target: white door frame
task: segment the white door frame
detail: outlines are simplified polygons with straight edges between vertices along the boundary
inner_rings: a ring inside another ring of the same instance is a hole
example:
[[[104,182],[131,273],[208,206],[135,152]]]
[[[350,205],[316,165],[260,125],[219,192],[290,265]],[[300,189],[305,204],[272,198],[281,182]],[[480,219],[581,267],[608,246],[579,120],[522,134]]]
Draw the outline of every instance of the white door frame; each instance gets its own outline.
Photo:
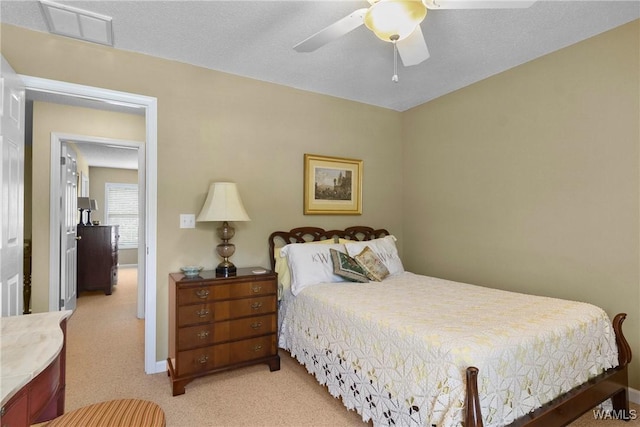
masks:
[[[50,221],[50,259],[57,259],[60,255],[61,241],[60,234],[55,231],[60,228],[60,212],[58,200],[60,200],[62,188],[58,184],[62,167],[59,160],[62,142],[98,144],[131,148],[138,150],[138,167],[139,231],[140,241],[138,247],[138,260],[142,260],[138,269],[137,298],[137,317],[141,319],[145,318],[145,289],[144,262],[146,250],[145,240],[146,234],[144,227],[145,223],[144,219],[146,202],[145,187],[145,170],[144,143],[135,141],[53,132],[51,138]],[[56,303],[60,301],[60,283],[50,279],[49,302],[49,311],[60,310],[59,304],[56,310]],[[50,266],[50,278],[59,277],[61,267],[52,262]]]
[[[99,88],[52,80],[29,76],[20,75],[25,85],[26,90],[36,91],[51,94],[140,108],[144,108],[146,133],[145,150],[146,169],[144,173],[146,184],[145,228],[146,244],[143,250],[147,253],[138,261],[144,263],[145,290],[144,294],[145,320],[145,373],[150,374],[166,371],[166,361],[156,361],[156,312],[157,296],[156,273],[157,205],[157,98],[142,95]],[[58,310],[56,303],[56,307],[49,307],[53,312]]]

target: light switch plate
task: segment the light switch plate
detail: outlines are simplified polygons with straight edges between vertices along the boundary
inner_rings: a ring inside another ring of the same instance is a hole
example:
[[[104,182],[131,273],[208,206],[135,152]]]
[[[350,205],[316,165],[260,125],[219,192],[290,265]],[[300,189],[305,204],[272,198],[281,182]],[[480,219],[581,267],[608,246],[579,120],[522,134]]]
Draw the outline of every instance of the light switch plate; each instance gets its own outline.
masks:
[[[180,214],[180,228],[195,228],[195,214]]]

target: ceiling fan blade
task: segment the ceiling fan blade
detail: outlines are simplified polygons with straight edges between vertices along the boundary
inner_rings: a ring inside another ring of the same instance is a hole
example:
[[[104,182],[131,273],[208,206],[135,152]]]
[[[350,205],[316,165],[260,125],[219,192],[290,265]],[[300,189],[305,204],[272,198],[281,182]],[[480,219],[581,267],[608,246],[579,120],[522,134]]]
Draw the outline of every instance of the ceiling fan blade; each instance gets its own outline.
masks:
[[[299,52],[311,52],[363,25],[364,16],[368,9],[364,8],[355,11],[331,25],[327,27],[294,46],[294,49]]]
[[[405,67],[419,64],[420,63],[429,58],[430,55],[423,34],[419,25],[418,25],[414,31],[410,36],[397,42],[396,45],[398,52]]]
[[[527,8],[537,1],[535,0],[423,0],[423,2],[427,8],[432,9],[490,9],[513,8]]]

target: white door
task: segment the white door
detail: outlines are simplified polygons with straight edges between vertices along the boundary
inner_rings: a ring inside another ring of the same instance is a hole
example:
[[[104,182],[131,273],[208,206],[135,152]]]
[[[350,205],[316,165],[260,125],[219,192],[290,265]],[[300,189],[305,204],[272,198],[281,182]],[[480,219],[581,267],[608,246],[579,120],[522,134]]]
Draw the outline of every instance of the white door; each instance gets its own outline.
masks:
[[[0,107],[0,148],[2,152],[2,160],[0,164],[0,199],[2,204],[0,218],[0,294],[1,316],[21,315],[23,311],[23,272],[24,176],[24,128],[25,94],[24,85],[2,55],[0,73],[0,92],[2,100]]]
[[[72,310],[76,308],[77,250],[77,225],[79,221],[77,206],[78,187],[77,158],[75,151],[65,143],[61,143],[61,203],[60,228],[61,232],[60,265],[60,289],[61,309]]]

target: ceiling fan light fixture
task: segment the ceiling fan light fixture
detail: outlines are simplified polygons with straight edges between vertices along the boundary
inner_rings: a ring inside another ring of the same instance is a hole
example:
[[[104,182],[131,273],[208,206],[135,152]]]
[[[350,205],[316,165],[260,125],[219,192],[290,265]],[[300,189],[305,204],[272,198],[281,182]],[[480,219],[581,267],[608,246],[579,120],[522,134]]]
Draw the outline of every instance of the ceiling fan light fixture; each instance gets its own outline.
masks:
[[[384,41],[390,42],[396,40],[401,40],[409,36],[424,19],[427,13],[427,9],[421,0],[380,0],[372,5],[367,11],[364,18],[365,25],[379,38]]]

